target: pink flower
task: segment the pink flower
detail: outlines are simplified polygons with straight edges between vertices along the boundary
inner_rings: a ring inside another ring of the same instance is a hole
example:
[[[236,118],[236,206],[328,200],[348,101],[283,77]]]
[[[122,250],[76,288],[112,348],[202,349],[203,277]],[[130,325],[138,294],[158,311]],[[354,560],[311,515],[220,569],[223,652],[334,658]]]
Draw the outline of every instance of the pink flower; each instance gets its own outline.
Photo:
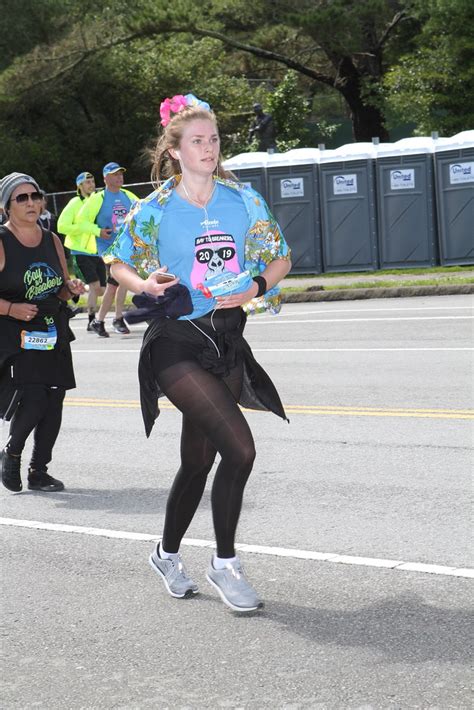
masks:
[[[210,110],[209,104],[198,99],[192,94],[187,94],[186,96],[182,95],[176,95],[171,98],[166,98],[160,105],[161,125],[165,127],[169,122],[171,118],[171,113],[179,113],[185,106],[199,106],[208,110]]]
[[[182,95],[177,95],[173,97],[172,97],[170,101],[171,101],[171,109],[174,113],[178,113],[181,109],[187,105],[187,103],[186,98]]]
[[[171,112],[178,113],[181,109],[187,105],[186,98],[182,95],[176,95],[171,98],[167,98],[161,103],[160,107],[161,125],[165,126],[169,123],[171,116]]]

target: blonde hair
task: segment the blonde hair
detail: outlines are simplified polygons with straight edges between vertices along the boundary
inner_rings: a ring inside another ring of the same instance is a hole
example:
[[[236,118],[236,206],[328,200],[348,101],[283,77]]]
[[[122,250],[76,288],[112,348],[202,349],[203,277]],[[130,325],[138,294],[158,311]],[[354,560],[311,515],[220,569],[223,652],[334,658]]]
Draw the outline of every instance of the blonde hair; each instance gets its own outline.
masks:
[[[162,180],[181,173],[180,164],[178,160],[174,159],[169,151],[179,149],[184,129],[186,125],[195,120],[208,120],[214,123],[217,131],[217,121],[214,113],[200,107],[192,106],[182,108],[178,113],[173,115],[168,124],[164,127],[161,135],[158,139],[155,147],[152,152],[152,162],[151,179],[155,186],[159,184]],[[219,156],[216,173],[219,177],[224,178],[231,177],[231,173],[227,172],[222,166],[221,161],[221,156]]]

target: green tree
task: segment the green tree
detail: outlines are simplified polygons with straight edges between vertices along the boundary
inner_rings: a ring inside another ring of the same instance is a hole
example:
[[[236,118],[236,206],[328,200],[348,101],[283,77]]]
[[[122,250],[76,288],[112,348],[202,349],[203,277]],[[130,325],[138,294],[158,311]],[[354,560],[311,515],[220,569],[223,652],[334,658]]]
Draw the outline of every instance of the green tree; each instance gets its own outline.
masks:
[[[270,96],[268,102],[269,112],[272,116],[276,127],[278,150],[281,152],[307,144],[309,133],[307,126],[307,120],[310,110],[309,101],[299,89],[297,73],[289,70],[277,88]]]
[[[158,43],[155,38],[142,38],[119,43],[109,37],[106,22],[102,32],[102,48],[98,50],[98,19],[93,17],[81,35],[78,24],[73,21],[70,33],[60,40],[63,61],[57,60],[57,44],[46,44],[14,57],[0,75],[0,133],[2,137],[0,156],[0,175],[15,170],[32,173],[47,190],[72,189],[74,177],[81,169],[91,170],[100,181],[101,169],[106,161],[117,160],[128,167],[127,177],[129,181],[149,180],[150,168],[144,148],[151,143],[158,130],[160,102],[164,96],[192,91],[207,98],[220,115],[224,143],[239,151],[246,140],[246,124],[252,97],[248,84],[241,78],[232,76],[232,66],[226,74],[221,71],[226,59],[221,43],[211,38],[197,38],[187,35],[162,36]],[[69,7],[72,18],[74,7]]]
[[[390,68],[384,81],[387,103],[393,115],[392,120],[412,121],[417,124],[416,132],[421,135],[436,130],[449,135],[474,126],[474,5],[471,0],[418,0],[413,3],[412,12],[417,16],[422,27],[413,52],[404,54],[396,65]]]
[[[67,40],[42,56],[43,71],[56,77],[76,67],[94,51],[103,52],[106,47],[121,42],[167,37],[178,34],[214,38],[228,48],[228,61],[243,66],[242,54],[248,54],[272,66],[278,65],[296,71],[310,83],[322,84],[340,92],[350,109],[355,140],[366,140],[375,135],[387,140],[382,101],[378,88],[397,43],[414,31],[401,28],[408,18],[405,0],[298,0],[297,6],[290,0],[254,0],[251,4],[244,0],[203,0],[198,5],[191,0],[174,0],[173,4],[152,0],[136,0],[132,7],[122,0],[109,0],[106,6],[91,14],[87,25],[72,25],[69,44]],[[114,32],[110,32],[112,17]]]
[[[159,104],[163,97],[191,91],[209,101],[219,116],[224,155],[245,151],[252,103],[257,100],[272,111],[279,126],[281,148],[304,142],[306,129],[313,145],[330,134],[334,127],[320,118],[334,115],[320,111],[343,102],[351,116],[355,140],[387,139],[386,114],[417,122],[420,131],[436,128],[451,132],[473,124],[472,0],[297,0],[202,0],[199,4],[191,0],[107,0],[107,4],[91,0],[3,0],[0,42],[0,175],[15,169],[33,173],[48,190],[69,187],[78,171],[86,168],[98,174],[103,163],[115,158],[129,167],[129,180],[147,180],[150,172],[143,151],[157,131]]]

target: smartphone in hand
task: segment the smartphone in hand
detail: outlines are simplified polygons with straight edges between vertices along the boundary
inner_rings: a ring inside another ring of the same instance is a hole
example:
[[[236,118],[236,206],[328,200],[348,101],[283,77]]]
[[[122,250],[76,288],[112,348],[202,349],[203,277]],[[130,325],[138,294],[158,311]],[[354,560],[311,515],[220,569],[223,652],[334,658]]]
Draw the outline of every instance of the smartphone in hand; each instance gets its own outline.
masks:
[[[158,283],[164,283],[170,280],[172,280],[176,279],[176,275],[172,273],[168,272],[166,272],[156,271],[154,275],[156,276],[156,279]]]

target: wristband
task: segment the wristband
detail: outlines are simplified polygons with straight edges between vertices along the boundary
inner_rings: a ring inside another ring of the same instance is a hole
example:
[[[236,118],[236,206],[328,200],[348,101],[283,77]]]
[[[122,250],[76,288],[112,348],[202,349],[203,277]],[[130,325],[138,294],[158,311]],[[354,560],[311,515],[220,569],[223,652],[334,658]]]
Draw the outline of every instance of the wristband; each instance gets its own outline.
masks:
[[[267,284],[266,279],[262,276],[261,275],[253,277],[253,281],[257,283],[258,287],[258,291],[257,292],[256,297],[260,297],[264,295],[266,293],[267,289]]]

